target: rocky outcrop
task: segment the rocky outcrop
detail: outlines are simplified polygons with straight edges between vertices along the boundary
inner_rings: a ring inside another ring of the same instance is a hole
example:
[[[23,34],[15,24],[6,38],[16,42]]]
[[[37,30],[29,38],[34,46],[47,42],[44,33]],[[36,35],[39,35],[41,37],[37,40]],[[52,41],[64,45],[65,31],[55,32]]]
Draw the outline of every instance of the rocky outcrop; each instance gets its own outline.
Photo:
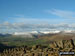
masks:
[[[66,40],[54,41],[54,42],[50,44],[50,48],[60,48],[61,49],[70,48],[74,49],[74,43],[72,39],[68,40]]]
[[[35,45],[31,47],[26,46],[22,47],[19,47],[7,50],[4,50],[3,53],[0,53],[0,56],[59,56],[59,52],[62,51],[75,51],[74,44],[73,40],[71,39],[69,40],[65,40],[55,41],[49,44],[51,45],[47,46],[49,47],[40,45]]]

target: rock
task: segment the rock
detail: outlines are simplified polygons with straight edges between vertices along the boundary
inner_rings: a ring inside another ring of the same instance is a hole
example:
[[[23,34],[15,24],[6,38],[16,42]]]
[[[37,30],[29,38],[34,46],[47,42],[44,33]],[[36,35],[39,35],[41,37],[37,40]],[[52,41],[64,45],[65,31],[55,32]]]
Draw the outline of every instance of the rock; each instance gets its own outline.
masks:
[[[73,50],[74,46],[74,43],[72,39],[68,40],[63,40],[64,44],[64,48],[72,48]]]

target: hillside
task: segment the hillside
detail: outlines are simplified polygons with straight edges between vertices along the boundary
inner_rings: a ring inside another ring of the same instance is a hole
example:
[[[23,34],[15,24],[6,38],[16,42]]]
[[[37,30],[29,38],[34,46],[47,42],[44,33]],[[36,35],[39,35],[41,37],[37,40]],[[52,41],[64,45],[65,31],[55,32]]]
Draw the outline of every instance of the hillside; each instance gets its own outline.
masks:
[[[68,33],[70,34],[64,33],[61,33],[57,34],[50,34],[39,37],[41,39],[49,40],[50,41],[54,41],[63,40],[67,40],[71,39],[75,40],[75,34],[73,33]]]
[[[60,53],[63,52],[74,52],[75,50],[75,46],[73,40],[72,39],[70,40],[65,40],[59,41],[55,41],[49,44],[49,46],[39,45],[33,45],[32,47],[28,46],[14,47],[16,48],[9,49],[5,49],[1,54],[0,52],[0,56],[60,56]],[[69,55],[71,56],[75,55],[74,53],[73,55]],[[69,56],[68,54],[67,56]]]

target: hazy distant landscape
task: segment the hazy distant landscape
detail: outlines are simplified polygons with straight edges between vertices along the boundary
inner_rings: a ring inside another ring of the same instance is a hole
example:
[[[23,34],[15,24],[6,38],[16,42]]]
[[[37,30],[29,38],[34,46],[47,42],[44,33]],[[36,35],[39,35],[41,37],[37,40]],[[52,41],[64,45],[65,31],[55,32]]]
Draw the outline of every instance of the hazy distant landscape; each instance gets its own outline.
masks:
[[[46,34],[34,34],[36,33],[32,34],[32,38],[30,35],[30,38],[28,34],[26,35],[27,34],[23,35],[25,34],[21,35],[11,35],[13,34],[0,35],[0,43],[1,43],[8,46],[22,46],[26,45],[29,46],[41,44],[42,45],[49,45],[50,43],[50,41],[55,41],[64,40],[68,40],[72,39],[75,40],[74,36],[75,38],[75,33],[68,33],[62,32],[64,33],[59,32],[61,33],[52,33],[48,34],[50,33]]]
[[[7,55],[8,56],[7,52],[8,53],[10,54],[8,55],[13,55],[12,53],[16,52],[15,53],[14,55],[19,55],[21,56],[21,54],[24,55],[28,55],[33,56],[33,52],[35,55],[52,55],[50,54],[49,54],[51,50],[53,53],[55,52],[53,50],[56,50],[55,54],[56,53],[57,56],[59,55],[58,50],[63,51],[73,51],[73,49],[75,44],[75,40],[74,36],[75,38],[75,33],[74,32],[72,33],[73,32],[69,33],[66,33],[62,32],[64,33],[59,32],[61,33],[56,33],[44,34],[40,35],[40,34],[35,35],[37,34],[32,34],[32,37],[27,37],[24,35],[10,35],[8,34],[4,35],[0,35],[0,49],[1,55],[0,53],[1,56],[4,55],[2,56]],[[52,54],[54,55],[56,55],[54,54]],[[47,53],[44,53],[45,52]]]

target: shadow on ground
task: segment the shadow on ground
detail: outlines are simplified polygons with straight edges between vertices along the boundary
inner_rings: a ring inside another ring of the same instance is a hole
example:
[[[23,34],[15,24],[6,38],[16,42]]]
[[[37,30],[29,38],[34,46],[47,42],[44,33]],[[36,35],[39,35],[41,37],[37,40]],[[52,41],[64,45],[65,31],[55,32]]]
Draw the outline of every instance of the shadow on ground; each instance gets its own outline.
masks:
[[[0,44],[0,52],[2,52],[6,49],[11,49],[16,47],[14,46],[7,46],[1,43]]]

